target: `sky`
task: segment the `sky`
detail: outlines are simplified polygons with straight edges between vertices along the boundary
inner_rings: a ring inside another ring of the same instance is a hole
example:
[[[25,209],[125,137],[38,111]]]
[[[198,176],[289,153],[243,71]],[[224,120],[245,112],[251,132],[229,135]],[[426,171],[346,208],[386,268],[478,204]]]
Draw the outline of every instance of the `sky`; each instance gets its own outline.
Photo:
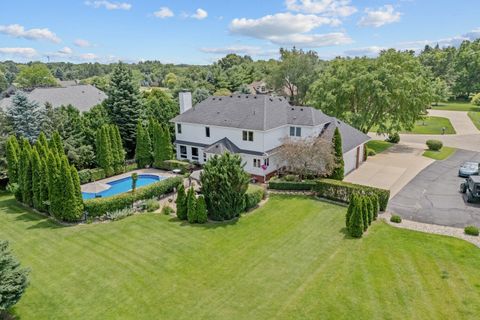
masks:
[[[480,0],[235,0],[118,0],[2,0],[0,8],[0,60],[37,61],[103,62],[157,60],[166,63],[209,64],[228,53],[247,54],[256,59],[278,58],[278,49],[294,47],[316,51],[322,59],[331,59],[337,56],[375,56],[382,49],[389,48],[419,50],[427,44],[458,45],[462,41],[480,38]]]

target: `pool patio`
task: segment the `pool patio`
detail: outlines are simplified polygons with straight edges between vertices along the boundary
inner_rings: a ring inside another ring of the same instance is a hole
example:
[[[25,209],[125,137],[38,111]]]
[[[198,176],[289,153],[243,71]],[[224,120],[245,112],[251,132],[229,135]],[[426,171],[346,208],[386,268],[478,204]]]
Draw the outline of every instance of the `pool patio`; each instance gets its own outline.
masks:
[[[82,185],[81,188],[82,193],[99,193],[109,189],[111,186],[107,183],[129,177],[134,173],[140,174],[144,174],[153,175],[160,177],[173,177],[178,176],[172,172],[150,168],[148,169],[141,169],[132,171],[118,175],[117,175],[100,180]]]

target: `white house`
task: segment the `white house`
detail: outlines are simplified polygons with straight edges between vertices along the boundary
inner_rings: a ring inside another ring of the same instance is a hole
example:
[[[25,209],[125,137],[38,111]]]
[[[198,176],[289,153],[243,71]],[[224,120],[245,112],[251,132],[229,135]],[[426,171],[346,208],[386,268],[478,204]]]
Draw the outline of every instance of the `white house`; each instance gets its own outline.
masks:
[[[297,137],[322,136],[328,139],[332,138],[334,130],[338,127],[342,137],[342,143],[346,174],[357,168],[363,161],[363,153],[364,143],[368,141],[369,137],[356,129],[337,119],[326,115],[320,111],[311,107],[297,106],[291,106],[285,98],[267,95],[253,95],[237,94],[229,96],[211,97],[192,107],[191,95],[188,91],[179,94],[180,106],[180,114],[170,121],[175,123],[176,137],[176,159],[195,161],[201,164],[205,162],[210,156],[228,151],[240,155],[245,162],[245,170],[260,181],[266,181],[280,168],[280,164],[276,156],[285,137]]]

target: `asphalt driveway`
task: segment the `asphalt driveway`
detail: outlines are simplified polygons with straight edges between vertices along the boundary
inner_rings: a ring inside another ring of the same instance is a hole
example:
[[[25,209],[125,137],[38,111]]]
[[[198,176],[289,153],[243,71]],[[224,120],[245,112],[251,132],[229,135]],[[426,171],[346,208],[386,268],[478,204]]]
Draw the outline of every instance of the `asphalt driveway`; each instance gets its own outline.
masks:
[[[480,153],[466,150],[458,150],[453,156],[446,160],[442,161],[436,161],[423,170],[394,196],[390,201],[388,208],[391,212],[399,215],[406,219],[426,223],[456,227],[464,227],[468,225],[473,225],[480,226],[480,204],[469,204],[464,197],[459,191],[459,185],[464,179],[458,177],[458,168],[463,162],[470,161],[475,161],[480,162]]]

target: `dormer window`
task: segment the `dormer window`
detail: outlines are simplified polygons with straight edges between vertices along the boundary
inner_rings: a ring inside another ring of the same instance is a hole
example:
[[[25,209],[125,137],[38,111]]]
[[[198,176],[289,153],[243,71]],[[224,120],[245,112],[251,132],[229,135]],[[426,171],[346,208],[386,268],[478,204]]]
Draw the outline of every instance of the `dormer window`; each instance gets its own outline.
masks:
[[[182,127],[180,123],[177,123],[177,133],[180,134],[182,133]]]
[[[242,131],[242,137],[243,141],[253,141],[253,131]]]
[[[301,127],[292,127],[294,126],[290,127],[290,136],[302,137],[301,136]]]

